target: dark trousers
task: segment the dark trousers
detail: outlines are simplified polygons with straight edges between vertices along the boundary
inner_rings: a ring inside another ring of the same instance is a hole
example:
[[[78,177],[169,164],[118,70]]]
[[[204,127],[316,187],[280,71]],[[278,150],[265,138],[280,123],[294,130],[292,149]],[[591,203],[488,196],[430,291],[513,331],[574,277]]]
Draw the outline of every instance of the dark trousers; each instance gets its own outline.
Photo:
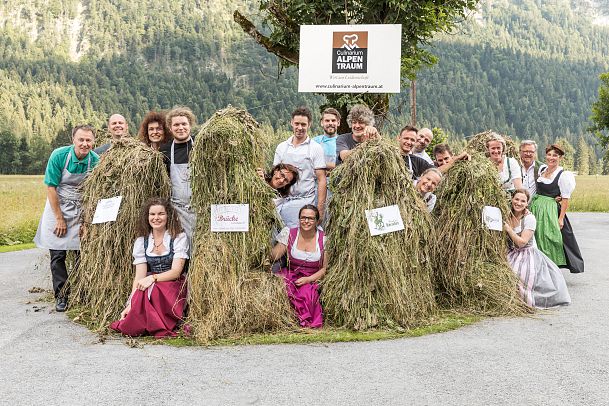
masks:
[[[67,251],[63,250],[49,250],[50,252],[52,281],[54,294],[55,298],[63,297],[67,297],[69,289],[65,285],[68,278],[68,274],[66,266],[66,261]],[[75,262],[74,266],[77,266],[79,261],[79,251],[75,251]]]

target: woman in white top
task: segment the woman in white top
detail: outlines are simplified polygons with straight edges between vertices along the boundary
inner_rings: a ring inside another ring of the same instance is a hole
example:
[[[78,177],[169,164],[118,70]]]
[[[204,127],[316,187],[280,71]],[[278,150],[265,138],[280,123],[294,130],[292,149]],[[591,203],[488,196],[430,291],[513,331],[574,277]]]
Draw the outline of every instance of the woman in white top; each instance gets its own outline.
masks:
[[[323,277],[326,271],[327,263],[327,257],[324,252],[325,240],[324,232],[316,227],[320,218],[320,213],[315,205],[304,205],[299,212],[299,227],[291,228],[284,228],[277,237],[277,244],[272,248],[271,257],[275,261],[287,254],[288,260],[287,267],[282,269],[280,275],[285,279],[288,296],[302,327],[319,328],[323,323],[322,309],[319,299],[318,285],[317,281]]]
[[[419,180],[415,181],[415,188],[418,193],[423,200],[427,207],[428,212],[432,212],[435,206],[436,202],[436,196],[433,192],[435,191],[442,179],[442,174],[439,169],[435,168],[429,168],[423,172]]]
[[[576,185],[574,174],[565,170],[559,165],[565,152],[560,146],[553,144],[546,148],[545,164],[540,167],[536,185],[537,191],[531,204],[531,210],[537,219],[538,225],[535,235],[540,250],[556,263],[559,267],[569,269],[571,273],[579,273],[584,272],[584,262],[571,226],[566,214],[571,195]],[[556,202],[558,196],[560,203]]]
[[[122,313],[120,319],[111,324],[110,328],[129,336],[152,335],[158,338],[175,336],[178,324],[182,319],[186,297],[186,280],[183,274],[188,257],[189,246],[187,237],[183,230],[176,212],[169,201],[159,198],[151,198],[142,208],[138,232],[139,236],[135,241],[133,251],[135,270],[132,292]]]
[[[504,155],[506,150],[506,146],[504,138],[498,134],[492,133],[490,137],[486,142],[487,154],[496,167],[499,173],[499,180],[503,189],[511,193],[516,189],[522,188],[522,177],[520,165],[518,163],[514,158],[510,158]]]
[[[514,192],[511,202],[512,208],[510,217],[504,224],[504,229],[510,238],[509,242],[508,261],[511,267],[520,280],[519,289],[524,301],[531,307],[546,308],[567,304],[571,302],[566,283],[562,274],[556,265],[536,247],[534,233],[536,229],[536,220],[534,215],[528,212],[527,207],[530,195],[526,189],[518,189]]]

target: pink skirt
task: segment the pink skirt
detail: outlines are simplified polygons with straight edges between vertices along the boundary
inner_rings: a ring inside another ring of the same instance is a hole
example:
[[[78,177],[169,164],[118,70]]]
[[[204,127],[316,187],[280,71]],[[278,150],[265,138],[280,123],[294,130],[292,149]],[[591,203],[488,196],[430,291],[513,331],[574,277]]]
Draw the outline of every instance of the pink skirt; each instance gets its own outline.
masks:
[[[131,299],[131,309],[125,318],[111,323],[109,328],[128,336],[135,336],[150,335],[156,338],[175,337],[178,324],[182,319],[186,300],[186,279],[182,277],[175,281],[156,282],[144,291],[136,290]]]
[[[320,303],[319,296],[318,286],[317,282],[304,284],[299,287],[295,283],[298,278],[306,275],[301,273],[297,273],[284,268],[280,274],[285,280],[287,294],[298,318],[300,326],[311,328],[321,328],[323,324],[322,308]]]

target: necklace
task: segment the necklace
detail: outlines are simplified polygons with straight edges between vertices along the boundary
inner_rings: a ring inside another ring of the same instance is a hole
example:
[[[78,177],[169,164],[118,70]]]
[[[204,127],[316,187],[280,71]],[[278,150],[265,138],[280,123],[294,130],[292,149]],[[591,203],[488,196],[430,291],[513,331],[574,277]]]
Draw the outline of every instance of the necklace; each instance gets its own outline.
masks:
[[[154,240],[154,239],[153,237],[153,242],[154,248],[155,249],[159,248],[162,244],[163,246],[163,239],[160,240],[162,241],[158,244],[157,245],[155,241]]]

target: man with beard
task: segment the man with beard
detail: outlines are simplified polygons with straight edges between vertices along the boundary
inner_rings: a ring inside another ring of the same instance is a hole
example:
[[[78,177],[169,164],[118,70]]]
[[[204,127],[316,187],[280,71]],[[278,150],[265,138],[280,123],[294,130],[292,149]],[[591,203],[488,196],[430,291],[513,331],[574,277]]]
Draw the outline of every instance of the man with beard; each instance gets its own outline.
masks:
[[[340,125],[341,116],[337,109],[331,108],[326,108],[322,113],[320,123],[324,131],[324,134],[314,137],[313,140],[322,146],[326,162],[326,171],[329,172],[336,166],[336,142],[337,130]]]
[[[128,135],[128,125],[125,118],[119,114],[114,114],[109,117],[108,123],[108,131],[111,136],[113,141],[117,140],[123,137]],[[94,149],[94,152],[100,155],[104,153],[111,147],[112,143],[106,143]]]

